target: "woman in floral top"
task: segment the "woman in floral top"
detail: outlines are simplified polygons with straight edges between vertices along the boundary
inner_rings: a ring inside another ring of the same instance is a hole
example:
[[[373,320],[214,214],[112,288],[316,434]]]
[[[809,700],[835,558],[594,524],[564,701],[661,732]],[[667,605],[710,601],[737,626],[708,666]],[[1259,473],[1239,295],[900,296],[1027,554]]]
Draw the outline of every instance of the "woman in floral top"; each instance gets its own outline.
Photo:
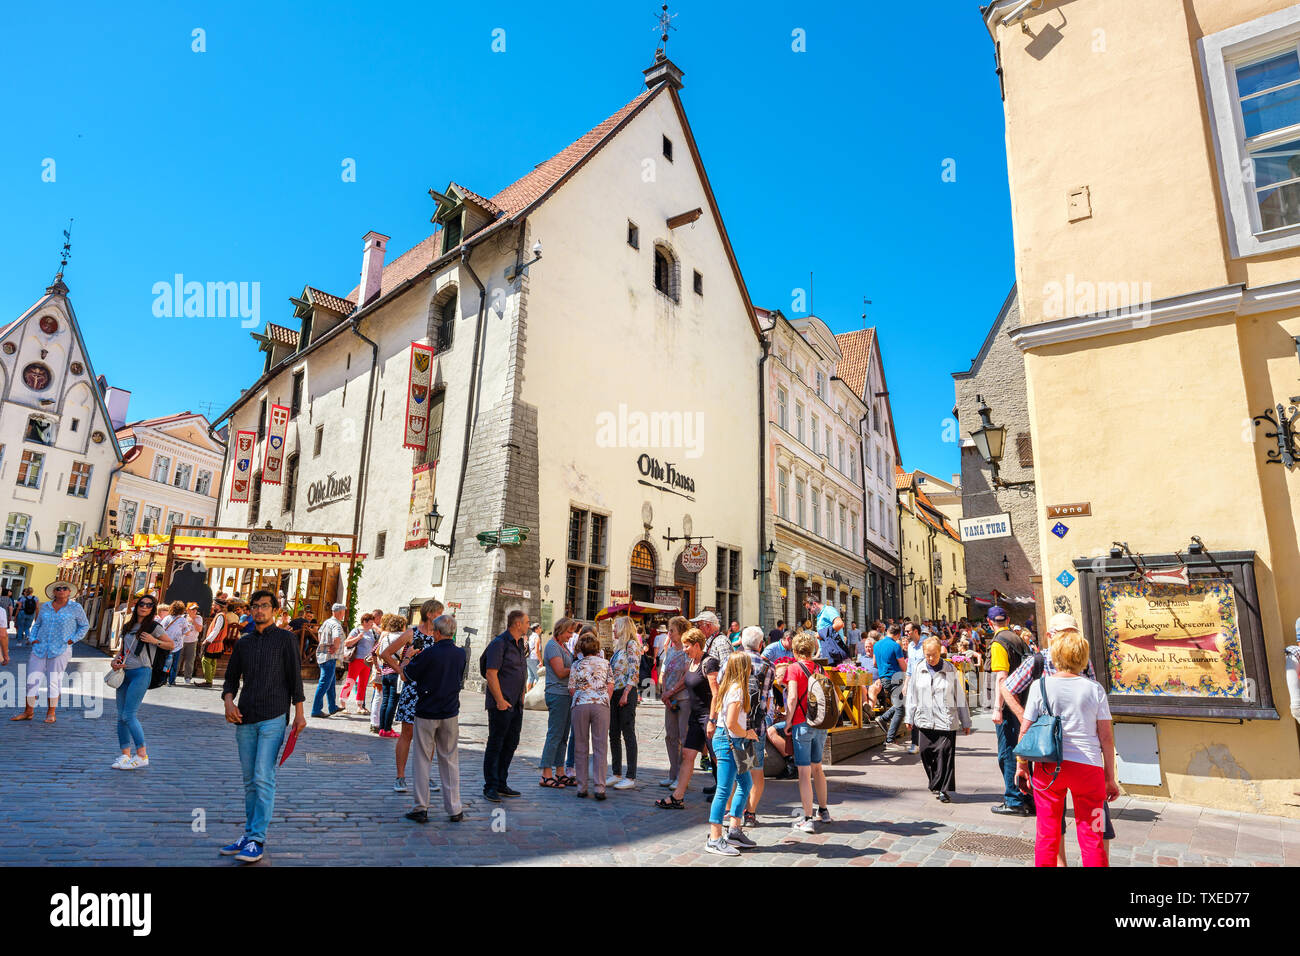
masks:
[[[635,731],[636,709],[639,699],[638,689],[642,648],[634,625],[629,617],[615,618],[613,627],[615,635],[610,665],[613,676],[613,691],[610,701],[609,741],[612,758],[611,775],[605,779],[605,785],[621,790],[635,788],[637,753],[637,743]],[[627,751],[627,776],[623,779],[622,772],[623,743]]]
[[[609,699],[613,689],[613,679],[608,662],[600,655],[600,643],[596,633],[586,632],[578,639],[577,650],[584,656],[571,668],[568,679],[568,686],[572,699],[571,715],[576,741],[576,768],[579,785],[577,796],[581,798],[588,796],[588,753],[594,753],[596,792],[596,799],[605,800],[606,751],[610,717]]]
[[[664,647],[659,673],[660,681],[660,696],[663,704],[665,723],[665,742],[668,753],[669,775],[658,783],[661,787],[675,788],[680,766],[682,742],[688,734],[690,706],[689,696],[685,688],[685,674],[690,661],[682,644],[682,636],[690,627],[689,621],[681,616],[674,616],[668,623],[668,640]]]

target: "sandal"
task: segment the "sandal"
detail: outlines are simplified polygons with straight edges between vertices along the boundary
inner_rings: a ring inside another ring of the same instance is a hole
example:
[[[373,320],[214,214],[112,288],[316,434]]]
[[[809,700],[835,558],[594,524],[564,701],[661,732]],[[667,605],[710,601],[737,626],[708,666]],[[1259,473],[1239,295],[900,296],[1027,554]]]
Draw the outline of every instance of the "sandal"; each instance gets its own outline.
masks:
[[[555,778],[562,782],[563,787],[573,787],[578,785],[578,781],[575,777],[567,775],[561,775]]]
[[[654,805],[658,808],[665,809],[684,809],[684,802],[670,795],[669,796],[656,801]]]
[[[588,795],[588,791],[584,790],[579,790],[579,792],[575,795],[579,798],[586,798]]]
[[[539,782],[539,786],[546,788],[555,788],[560,789],[564,788],[564,784],[560,782],[558,778],[552,778],[542,777]]]

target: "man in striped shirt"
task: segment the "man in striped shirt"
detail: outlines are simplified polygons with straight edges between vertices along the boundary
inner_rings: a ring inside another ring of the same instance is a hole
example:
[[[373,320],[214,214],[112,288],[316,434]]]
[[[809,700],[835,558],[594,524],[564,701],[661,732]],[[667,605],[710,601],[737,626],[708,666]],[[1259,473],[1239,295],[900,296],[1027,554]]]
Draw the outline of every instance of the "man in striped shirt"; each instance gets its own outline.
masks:
[[[280,603],[272,590],[258,590],[251,596],[249,608],[253,620],[233,648],[227,668],[223,690],[226,720],[236,726],[236,735],[245,794],[246,826],[242,839],[220,849],[221,855],[232,855],[242,862],[255,862],[261,859],[275,798],[277,759],[287,730],[289,705],[294,706],[293,730],[298,734],[308,725],[303,710],[304,694],[296,639],[292,632],[272,625]]]

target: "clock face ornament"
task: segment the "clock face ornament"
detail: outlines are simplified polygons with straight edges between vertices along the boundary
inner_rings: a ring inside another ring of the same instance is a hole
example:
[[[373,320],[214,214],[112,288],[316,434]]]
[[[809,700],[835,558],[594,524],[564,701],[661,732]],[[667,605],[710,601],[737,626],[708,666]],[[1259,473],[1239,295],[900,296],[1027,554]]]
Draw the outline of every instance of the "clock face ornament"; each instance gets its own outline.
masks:
[[[84,366],[79,362],[73,361],[70,366],[70,371],[75,375],[81,375],[84,371]]]
[[[52,335],[58,332],[59,328],[59,322],[54,316],[46,315],[39,320],[39,326],[42,332],[48,335]]]
[[[14,355],[16,351],[16,344],[12,342],[5,342],[2,347],[5,355]]]
[[[50,386],[52,379],[52,375],[48,367],[40,363],[33,362],[27,365],[23,370],[22,375],[24,383],[33,391],[42,391]]]
[[[92,433],[91,438],[92,441],[97,444],[102,444],[106,437],[102,431],[97,430]]]

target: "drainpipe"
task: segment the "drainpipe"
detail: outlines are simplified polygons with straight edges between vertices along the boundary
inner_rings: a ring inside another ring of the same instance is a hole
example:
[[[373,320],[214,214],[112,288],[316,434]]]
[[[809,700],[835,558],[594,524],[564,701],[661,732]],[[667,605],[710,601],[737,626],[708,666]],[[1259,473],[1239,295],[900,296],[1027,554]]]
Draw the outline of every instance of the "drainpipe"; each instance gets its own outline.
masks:
[[[859,473],[862,483],[862,492],[861,499],[863,519],[862,531],[866,569],[864,573],[864,591],[869,602],[872,596],[869,584],[871,569],[869,541],[867,534],[871,519],[868,509],[866,486],[865,451],[866,437],[863,431],[863,424],[870,415],[869,410],[861,416],[858,424],[859,436]],[[868,606],[864,617],[873,617],[873,610]],[[867,626],[866,630],[870,630],[870,622],[865,622]],[[883,609],[883,599],[879,603]]]
[[[358,485],[354,510],[353,538],[353,552],[361,551],[361,524],[362,508],[365,490],[368,486],[368,463],[373,405],[373,395],[377,377],[378,353],[378,344],[359,331],[360,309],[350,322],[350,331],[364,342],[371,346],[372,354],[372,362],[369,379],[367,399],[358,469]]]
[[[462,455],[455,507],[453,512],[452,535],[450,546],[454,548],[457,523],[462,500],[469,453],[470,441],[478,410],[477,391],[481,359],[480,352],[482,343],[486,308],[486,289],[470,264],[470,254],[473,247],[463,246],[461,254],[461,264],[479,291],[479,303],[476,325],[471,375],[467,399]],[[524,233],[526,219],[520,225],[520,236]],[[448,551],[449,560],[452,553]]]
[[[767,425],[765,407],[765,373],[764,366],[770,354],[770,339],[764,335],[761,339],[762,352],[758,365],[758,397],[760,426],[759,469],[759,492],[760,496],[758,542],[758,567],[762,569],[766,547],[765,534],[765,520],[768,503],[766,496],[766,449],[769,431]],[[770,598],[772,567],[762,578],[760,590],[760,627],[766,632],[769,626],[766,618],[768,602],[765,598]]]
[[[101,510],[101,518],[98,527],[104,530],[107,511],[107,505],[109,496],[107,492],[106,493],[103,506]],[[121,462],[110,472],[108,488],[111,489],[113,477],[116,474],[125,466],[125,462]]]

